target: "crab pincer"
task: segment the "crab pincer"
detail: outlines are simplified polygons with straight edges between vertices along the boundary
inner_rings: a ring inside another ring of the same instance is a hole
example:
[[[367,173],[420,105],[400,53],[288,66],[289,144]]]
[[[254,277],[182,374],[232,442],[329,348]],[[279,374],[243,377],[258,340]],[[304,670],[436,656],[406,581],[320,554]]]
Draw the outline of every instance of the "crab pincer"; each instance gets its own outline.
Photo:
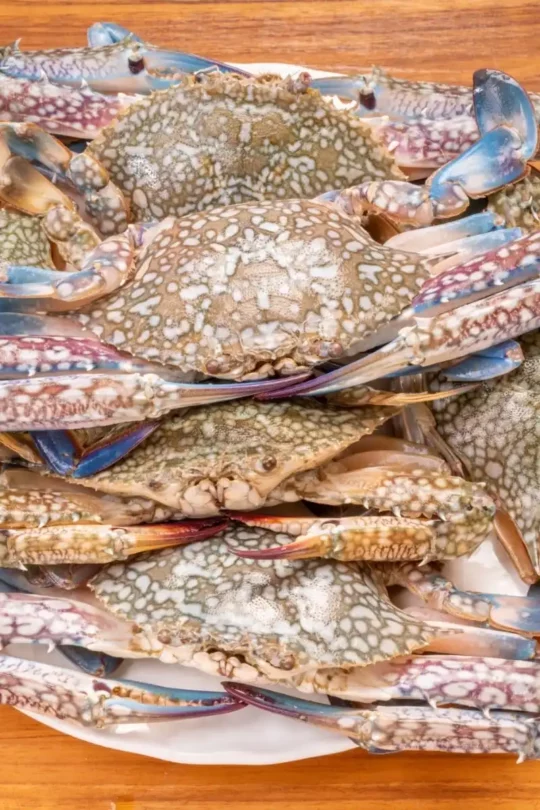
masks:
[[[353,739],[363,748],[372,753],[387,753],[403,751],[439,751],[457,753],[516,753],[519,761],[540,758],[540,739],[536,716],[525,711],[485,711],[457,708],[434,708],[428,705],[403,705],[345,706],[327,705],[275,692],[255,686],[226,681],[223,686],[235,698],[253,706],[345,734]],[[460,703],[459,698],[443,701],[451,704]],[[538,705],[537,696],[534,706]]]
[[[105,23],[93,25],[89,32],[90,47],[34,51],[22,51],[17,42],[0,49],[0,75],[37,82],[44,77],[51,83],[79,87],[82,81],[94,90],[106,93],[131,93],[144,94],[168,87],[178,81],[182,74],[211,69],[247,75],[245,71],[219,62],[176,51],[163,49],[145,42],[125,29]]]
[[[102,652],[89,650],[81,646],[71,645],[57,645],[57,649],[65,658],[84,672],[95,677],[106,677],[112,675],[122,663],[122,659]],[[0,593],[18,593],[22,592],[31,593],[35,591],[34,587],[21,571],[10,569],[0,569]]]
[[[467,209],[470,198],[483,197],[499,188],[518,181],[529,173],[528,162],[535,156],[538,143],[538,131],[534,107],[524,89],[508,75],[494,70],[479,70],[474,73],[473,96],[475,114],[481,137],[463,153],[447,163],[430,176],[422,188],[403,181],[383,181],[368,182],[342,194],[342,204],[346,207],[369,207],[399,221],[419,225],[429,225],[437,218],[453,217]]]
[[[79,725],[95,727],[99,729],[124,723],[149,723],[194,718],[226,713],[243,708],[243,704],[224,692],[210,692],[178,689],[130,680],[97,678],[78,672],[9,656],[0,656],[0,703],[7,704],[29,711],[34,711]]]

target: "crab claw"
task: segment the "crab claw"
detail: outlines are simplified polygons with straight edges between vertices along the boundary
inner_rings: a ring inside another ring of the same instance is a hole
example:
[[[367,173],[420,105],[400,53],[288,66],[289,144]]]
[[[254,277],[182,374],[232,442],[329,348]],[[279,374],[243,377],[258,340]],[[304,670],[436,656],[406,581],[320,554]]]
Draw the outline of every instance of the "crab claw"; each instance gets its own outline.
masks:
[[[213,69],[229,73],[235,73],[245,76],[252,75],[247,72],[228,64],[183,52],[163,50],[144,42],[140,37],[124,27],[115,23],[105,22],[97,22],[87,29],[88,44],[92,47],[98,47],[106,45],[112,45],[128,40],[132,43],[138,43],[141,48],[141,59],[144,63],[144,67],[149,71],[160,71],[166,74],[185,73],[194,73]]]
[[[3,420],[2,429],[7,432],[52,430],[99,426],[155,419],[174,409],[195,405],[201,405],[254,395],[290,385],[290,381],[282,378],[240,383],[191,383],[182,381],[182,375],[154,364],[141,362],[109,346],[105,346],[82,330],[73,331],[68,323],[60,319],[5,313],[0,315],[0,376],[0,398]],[[144,438],[144,427],[124,437],[127,443]],[[114,461],[114,453],[121,450],[118,442],[109,452]],[[108,451],[104,448],[102,459],[106,461]]]
[[[486,716],[484,711],[465,709],[449,709],[401,705],[391,706],[379,705],[372,708],[322,704],[235,682],[226,682],[222,685],[233,698],[258,708],[313,724],[351,737],[363,748],[372,753],[385,753],[409,750],[421,750],[469,753],[517,753],[520,761],[527,758],[537,759],[540,754],[537,724],[530,721],[535,717],[522,712],[495,711]]]
[[[69,525],[50,525],[39,528],[19,529],[5,529],[0,532],[0,559],[4,567],[23,567],[27,564],[72,563],[76,564],[93,563],[108,563],[114,560],[121,560],[133,555],[158,549],[187,544],[208,538],[222,531],[227,525],[227,521],[211,518],[205,519],[123,527],[79,522]]]
[[[522,597],[460,590],[437,571],[426,568],[424,570],[403,565],[395,580],[424,600],[428,606],[465,620],[486,623],[493,627],[526,634],[532,636],[540,636],[540,599],[528,596]]]
[[[256,559],[307,559],[319,557],[326,557],[344,561],[357,560],[384,561],[392,558],[399,548],[399,555],[406,555],[408,559],[426,559],[436,543],[434,521],[399,518],[386,515],[378,515],[336,519],[311,520],[307,518],[282,519],[284,523],[301,521],[310,525],[296,540],[264,549],[242,549],[233,546],[232,550],[237,556]],[[253,516],[245,515],[247,524],[274,527],[279,519],[274,516]]]
[[[523,159],[528,160],[534,156],[537,150],[538,142],[538,128],[533,106],[518,82],[508,75],[496,70],[479,69],[475,72],[473,81],[474,85],[473,98],[475,116],[481,135],[502,126],[514,128],[519,134]]]
[[[106,437],[101,441],[85,449],[80,447],[76,434],[71,431],[34,431],[30,434],[41,456],[46,462],[50,470],[59,475],[69,475],[79,478],[91,475],[109,467],[127,455],[154,432],[159,425],[158,421],[131,424],[112,437]]]
[[[469,204],[469,198],[478,198],[517,181],[529,173],[528,161],[535,155],[537,143],[537,128],[534,108],[525,90],[509,76],[498,71],[483,70],[475,72],[473,96],[481,137],[459,155],[445,164],[427,179],[425,186],[419,187],[411,183],[388,180],[366,182],[353,189],[345,190],[337,201],[339,205],[379,212],[396,221],[420,226],[431,225],[434,219],[452,217],[465,211]]]
[[[160,721],[207,716],[229,712],[243,708],[243,704],[225,693],[177,689],[124,679],[114,680],[98,679],[90,676],[53,666],[6,656],[0,656],[0,703],[12,705],[25,710],[34,711],[85,726],[92,726],[98,728],[125,723],[151,723]]]
[[[98,677],[103,677],[112,675],[124,660],[98,651],[93,651],[72,645],[59,645],[57,649],[63,654],[65,658],[86,673]],[[30,585],[21,572],[4,569],[0,569],[0,593],[32,592]]]

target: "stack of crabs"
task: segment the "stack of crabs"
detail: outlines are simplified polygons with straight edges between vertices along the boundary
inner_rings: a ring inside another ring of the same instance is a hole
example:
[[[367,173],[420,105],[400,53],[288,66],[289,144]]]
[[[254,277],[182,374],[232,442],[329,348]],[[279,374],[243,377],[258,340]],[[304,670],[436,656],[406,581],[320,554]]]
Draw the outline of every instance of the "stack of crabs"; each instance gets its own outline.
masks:
[[[540,635],[540,601],[458,589],[441,572],[442,562],[473,553],[493,529],[525,583],[540,577],[540,434],[537,393],[540,389],[540,222],[536,212],[540,182],[534,173],[540,100],[498,70],[476,71],[473,89],[398,80],[381,73],[313,80],[308,74],[255,77],[225,64],[151,45],[113,23],[91,27],[88,48],[32,52],[13,45],[0,49],[0,512],[0,644],[39,642],[59,647],[73,666],[65,669],[7,655],[0,657],[0,702],[97,727],[227,713],[252,705],[340,731],[369,751],[430,750],[515,753],[521,758],[540,758],[540,668],[535,637]],[[192,666],[221,678],[225,691],[188,691],[111,677],[123,660],[141,657]],[[414,593],[418,604],[401,610],[394,602],[394,585]],[[330,697],[329,704],[283,694],[279,687]]]

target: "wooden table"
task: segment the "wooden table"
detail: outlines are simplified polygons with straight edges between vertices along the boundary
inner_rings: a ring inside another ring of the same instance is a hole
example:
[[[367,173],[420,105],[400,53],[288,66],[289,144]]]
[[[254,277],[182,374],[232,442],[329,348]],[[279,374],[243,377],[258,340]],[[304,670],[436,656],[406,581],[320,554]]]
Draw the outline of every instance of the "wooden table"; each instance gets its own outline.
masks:
[[[292,61],[310,66],[346,71],[381,64],[402,76],[468,83],[473,68],[490,66],[508,70],[531,89],[540,90],[540,17],[537,4],[507,0],[310,0],[255,2],[251,0],[182,0],[178,2],[88,2],[4,0],[0,4],[0,30],[3,43],[23,37],[23,49],[84,44],[86,26],[96,20],[114,20],[165,46],[175,46],[225,60],[262,61]],[[303,807],[313,810],[408,810],[419,807],[455,810],[459,801],[469,810],[540,810],[540,764],[527,763],[517,767],[511,758],[419,756],[368,757],[357,750],[324,759],[263,768],[177,766],[110,751],[64,737],[8,708],[0,709],[0,810],[175,810],[180,807],[207,810],[230,807],[290,810]]]

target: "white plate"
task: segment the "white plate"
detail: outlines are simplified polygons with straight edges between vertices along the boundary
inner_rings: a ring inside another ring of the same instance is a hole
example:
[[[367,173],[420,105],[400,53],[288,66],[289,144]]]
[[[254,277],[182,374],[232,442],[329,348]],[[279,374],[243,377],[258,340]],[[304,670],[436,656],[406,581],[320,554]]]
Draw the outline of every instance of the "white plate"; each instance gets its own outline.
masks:
[[[233,764],[252,765],[271,764],[331,754],[354,748],[354,744],[347,738],[300,722],[250,708],[218,717],[161,723],[151,726],[135,726],[99,731],[79,727],[67,722],[28,712],[24,712],[40,722],[64,733],[92,743],[115,749],[149,756],[172,762],[191,764]],[[491,543],[487,541],[468,561],[455,561],[447,566],[448,573],[458,587],[524,596],[528,589],[499,559]],[[218,679],[189,668],[147,660],[137,660],[124,663],[118,674],[122,677],[180,688],[220,689]],[[34,660],[68,667],[66,660],[57,652],[48,653],[44,645],[9,648],[15,654]],[[240,65],[253,72],[273,72],[285,76],[304,70],[301,66],[269,63]],[[318,76],[337,75],[309,69],[310,74]]]

